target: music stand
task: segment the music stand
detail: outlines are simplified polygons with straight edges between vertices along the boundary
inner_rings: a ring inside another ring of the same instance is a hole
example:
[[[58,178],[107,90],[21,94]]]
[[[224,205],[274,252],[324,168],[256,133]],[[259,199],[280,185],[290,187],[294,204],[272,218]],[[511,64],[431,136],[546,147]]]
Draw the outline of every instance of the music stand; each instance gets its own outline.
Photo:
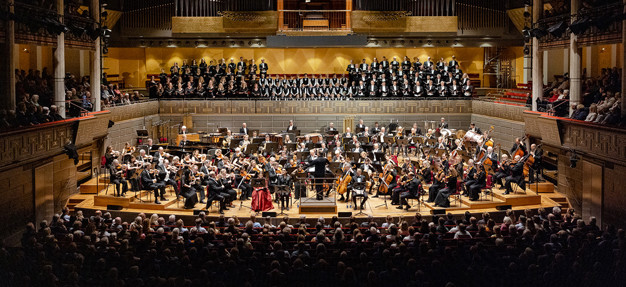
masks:
[[[432,147],[434,147],[436,145],[437,141],[436,139],[427,139],[426,141],[426,145]]]
[[[326,131],[327,136],[328,135],[332,135],[333,136],[339,133],[337,130],[332,130],[334,131]]]
[[[352,140],[352,138],[350,137],[344,137],[340,138],[342,139],[342,144],[346,144],[351,142]]]
[[[447,152],[446,151],[445,149],[440,149],[438,148],[434,150],[436,150],[436,154],[439,158],[440,157]]]
[[[233,150],[234,150],[238,147],[239,147],[240,142],[244,139],[233,139],[235,138],[231,139],[230,145],[229,148]]]
[[[267,143],[265,147],[265,152],[269,154],[273,152],[275,152],[274,153],[279,151],[279,147],[277,142],[269,142],[271,143]]]
[[[295,151],[297,148],[297,144],[295,143],[289,143],[284,145],[286,146],[288,151]]]
[[[354,131],[354,133],[358,133],[356,134],[363,132],[364,130],[364,128],[356,127]]]
[[[306,144],[305,143],[305,147],[309,150],[311,150],[315,148],[315,143],[311,142],[310,142]]]
[[[331,142],[334,138],[334,136],[332,135],[325,135],[324,138],[327,143]]]
[[[384,142],[389,146],[394,144],[394,137],[392,136],[385,136],[384,138]]]
[[[296,152],[296,158],[302,162],[303,160],[304,155],[310,153],[308,152]]]
[[[360,136],[359,138],[358,136],[358,141],[362,143],[362,144],[366,144],[369,143],[369,137],[365,136]]]
[[[418,145],[423,145],[424,143],[424,138],[420,136],[414,136],[413,138],[412,136],[412,141],[416,143]]]
[[[287,195],[287,197],[290,193],[289,187],[286,185],[275,185],[274,188],[275,191],[273,192],[278,196],[283,196]],[[284,208],[282,204],[278,203],[281,205],[281,212],[278,214],[276,215],[286,215],[284,212]]]
[[[373,152],[373,157],[374,155],[373,161],[375,162],[379,162],[385,159],[384,154],[385,156],[384,152]]]
[[[360,154],[357,152],[349,152],[348,154],[347,152],[347,157],[351,159],[354,163],[357,163],[360,157]]]
[[[246,148],[246,154],[253,154],[258,152],[259,144],[257,143],[250,143],[252,144],[248,144]]]
[[[251,143],[258,144],[262,143],[265,140],[264,137],[256,137],[254,138],[253,138]]]
[[[228,130],[227,128],[218,128],[218,133],[223,134],[221,135],[226,135]]]
[[[399,139],[398,138],[397,143],[400,147],[400,145],[408,145],[409,142],[408,139],[404,138],[405,139]]]

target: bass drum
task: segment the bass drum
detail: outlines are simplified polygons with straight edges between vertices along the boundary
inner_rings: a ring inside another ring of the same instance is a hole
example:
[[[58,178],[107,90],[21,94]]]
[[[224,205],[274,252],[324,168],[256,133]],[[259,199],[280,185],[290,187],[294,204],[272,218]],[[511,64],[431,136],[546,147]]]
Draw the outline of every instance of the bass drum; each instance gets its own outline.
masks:
[[[469,131],[465,133],[464,139],[465,141],[476,142],[478,142],[481,138],[482,136],[479,134],[473,131]]]

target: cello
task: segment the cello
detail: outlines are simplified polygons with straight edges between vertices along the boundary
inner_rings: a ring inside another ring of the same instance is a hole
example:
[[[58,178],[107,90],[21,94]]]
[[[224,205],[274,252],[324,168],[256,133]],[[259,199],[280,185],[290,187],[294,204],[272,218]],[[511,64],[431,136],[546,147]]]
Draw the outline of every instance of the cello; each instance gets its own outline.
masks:
[[[526,159],[524,163],[523,171],[524,177],[528,176],[531,167],[534,163],[535,162],[534,153],[529,152]],[[542,143],[538,145],[537,145],[535,150],[541,146],[542,144]]]
[[[346,171],[345,171],[343,176],[337,179],[337,183],[336,181],[337,187],[337,193],[342,195],[346,193],[348,184],[352,181],[352,177],[350,174],[350,169]]]
[[[389,192],[389,185],[393,180],[393,175],[392,170],[393,166],[391,164],[387,164],[385,167],[385,171],[383,175],[381,175],[381,182],[379,185],[378,190],[378,194],[388,194]]]
[[[526,139],[526,135],[520,139],[520,144],[518,144],[517,148],[513,154],[510,156],[513,158],[518,155],[520,156],[520,158],[524,156],[524,151],[521,147],[521,145]]]

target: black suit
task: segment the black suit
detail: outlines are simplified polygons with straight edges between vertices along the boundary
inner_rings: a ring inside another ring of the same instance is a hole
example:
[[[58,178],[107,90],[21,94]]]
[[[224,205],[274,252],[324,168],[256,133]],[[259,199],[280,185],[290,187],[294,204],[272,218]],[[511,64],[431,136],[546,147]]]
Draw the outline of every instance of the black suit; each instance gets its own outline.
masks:
[[[165,184],[159,182],[155,182],[156,178],[147,171],[149,170],[144,170],[141,174],[140,176],[143,189],[148,190],[153,190],[155,198],[155,202],[158,202],[159,192],[160,190],[160,197],[163,197],[165,194]]]
[[[294,125],[290,126],[288,126],[287,131],[293,131],[297,130],[297,127]]]
[[[405,186],[406,190],[404,191],[400,194],[400,207],[401,209],[404,204],[408,208],[409,206],[407,200],[407,198],[419,198],[419,192],[420,180],[415,177],[405,184]]]
[[[110,165],[110,182],[114,184],[115,184],[116,190],[116,196],[121,196],[126,193],[128,189],[128,185],[126,180],[123,178],[122,174],[118,173],[122,170],[117,170],[114,165]],[[120,183],[122,186],[122,190],[120,194],[120,191]]]
[[[247,128],[242,128],[244,127],[240,128],[240,133],[244,134],[248,134],[249,133],[249,129]]]
[[[363,209],[364,205],[368,198],[368,195],[366,191],[365,193],[366,185],[365,176],[363,175],[358,176],[355,174],[352,178],[352,180],[348,186],[349,192],[353,193],[353,197],[352,195],[354,207],[355,209],[357,206],[357,197],[363,197],[360,204],[361,209]],[[359,191],[359,193],[355,193],[355,189]]]
[[[525,189],[525,181],[523,172],[524,162],[520,160],[520,161],[513,166],[511,170],[511,175],[506,177],[505,179],[506,181],[505,186],[506,190],[505,194],[511,193],[513,191],[512,188],[511,184],[513,183],[517,183],[520,187],[520,188]]]
[[[486,173],[483,171],[479,171],[476,176],[476,178],[474,182],[469,188],[469,199],[473,201],[478,200],[481,189],[485,187],[486,181]]]
[[[211,205],[214,200],[216,200],[220,202],[220,213],[222,213],[225,208],[225,202],[224,197],[220,194],[223,193],[225,189],[223,185],[214,178],[209,178],[209,180],[207,188],[207,203],[205,208],[208,209]]]
[[[325,177],[325,170],[326,166],[329,162],[328,161],[325,157],[319,156],[321,157],[318,157],[310,163],[308,164],[307,168],[313,166],[315,167],[314,178],[315,176],[315,182],[317,194],[317,199],[322,201],[323,197],[323,179],[321,179]]]

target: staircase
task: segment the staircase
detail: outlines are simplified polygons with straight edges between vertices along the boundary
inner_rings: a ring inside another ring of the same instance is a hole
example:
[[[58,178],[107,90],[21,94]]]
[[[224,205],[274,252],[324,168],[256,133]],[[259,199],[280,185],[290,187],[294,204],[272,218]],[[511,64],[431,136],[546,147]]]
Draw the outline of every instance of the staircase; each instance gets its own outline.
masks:
[[[504,56],[503,53],[505,49],[499,46],[495,47],[485,48],[484,53],[483,82],[484,83],[488,82],[490,87],[501,89],[514,87],[514,76],[513,59]],[[489,79],[489,81],[485,80]]]

